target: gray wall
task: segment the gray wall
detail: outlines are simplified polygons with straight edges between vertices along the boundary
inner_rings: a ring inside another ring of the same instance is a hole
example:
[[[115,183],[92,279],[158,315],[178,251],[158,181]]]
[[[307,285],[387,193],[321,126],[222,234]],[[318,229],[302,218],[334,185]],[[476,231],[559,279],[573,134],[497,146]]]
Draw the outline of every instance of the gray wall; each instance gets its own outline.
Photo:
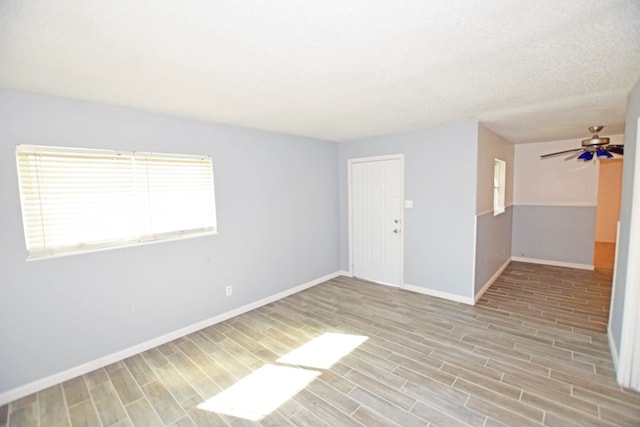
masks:
[[[516,257],[522,257],[578,264],[593,265],[593,254],[595,232],[596,207],[564,206],[539,206],[515,205],[513,211],[513,220],[512,255]]]
[[[477,140],[477,121],[460,124],[343,143],[339,144],[340,248],[342,270],[349,270],[348,223],[348,202],[347,161],[351,158],[400,153],[405,154],[405,199],[414,200],[414,209],[405,209],[404,244],[404,283],[468,298],[473,298],[474,237],[476,194]]]
[[[0,292],[0,393],[99,358],[332,273],[339,271],[337,144],[327,142],[189,120],[131,110],[11,92],[0,92],[0,269],[2,276]],[[26,262],[14,152],[16,144],[40,144],[209,154],[213,156],[219,235],[45,260]],[[233,297],[224,297],[224,285],[233,285]]]
[[[491,212],[477,216],[476,239],[476,264],[475,275],[474,298],[489,280],[511,256],[512,234],[513,206],[508,206],[504,213],[496,216]]]
[[[618,355],[620,354],[620,342],[622,327],[624,305],[627,283],[627,268],[631,260],[629,259],[630,221],[633,213],[637,219],[640,212],[632,212],[632,203],[634,195],[638,197],[638,189],[633,189],[633,181],[636,167],[639,167],[635,163],[638,137],[640,130],[637,125],[640,114],[640,80],[635,86],[630,95],[628,101],[625,128],[625,151],[623,167],[623,177],[618,246],[618,251],[616,263],[616,280],[613,286],[613,299],[611,307],[611,321],[609,327]],[[637,263],[638,259],[633,261]]]

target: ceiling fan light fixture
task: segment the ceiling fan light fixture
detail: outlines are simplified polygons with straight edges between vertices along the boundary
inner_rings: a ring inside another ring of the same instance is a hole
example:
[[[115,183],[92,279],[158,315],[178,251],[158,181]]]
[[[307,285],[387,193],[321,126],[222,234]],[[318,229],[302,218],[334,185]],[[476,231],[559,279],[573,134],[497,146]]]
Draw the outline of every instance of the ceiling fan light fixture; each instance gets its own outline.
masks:
[[[612,154],[607,151],[603,149],[598,149],[597,152],[597,156],[599,159],[604,158],[612,158],[613,156]]]
[[[593,153],[588,151],[584,151],[578,156],[578,160],[589,161],[593,159]]]

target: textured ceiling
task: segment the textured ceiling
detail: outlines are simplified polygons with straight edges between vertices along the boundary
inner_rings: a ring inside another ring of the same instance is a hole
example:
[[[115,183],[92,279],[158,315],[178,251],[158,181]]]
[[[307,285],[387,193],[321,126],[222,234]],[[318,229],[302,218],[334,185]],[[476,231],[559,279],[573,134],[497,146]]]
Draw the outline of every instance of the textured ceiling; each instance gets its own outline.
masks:
[[[338,141],[400,132],[476,119],[514,143],[587,137],[590,124],[607,125],[603,135],[622,132],[627,94],[640,76],[640,0],[406,0],[278,0],[274,1],[206,0],[0,0],[0,88],[31,92],[130,107],[176,115]]]

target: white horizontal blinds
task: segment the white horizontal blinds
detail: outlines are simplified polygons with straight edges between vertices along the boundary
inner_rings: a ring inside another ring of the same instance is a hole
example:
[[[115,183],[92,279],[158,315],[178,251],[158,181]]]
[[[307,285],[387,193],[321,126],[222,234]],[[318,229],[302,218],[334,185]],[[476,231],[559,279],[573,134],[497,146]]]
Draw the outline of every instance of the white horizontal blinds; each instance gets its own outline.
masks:
[[[151,153],[136,153],[136,174],[138,182],[146,182],[147,187],[146,194],[148,206],[151,212],[148,238],[152,238],[170,233],[190,234],[194,233],[215,231],[215,204],[213,188],[213,176],[210,158],[183,157],[179,158],[155,155]]]
[[[505,212],[506,176],[506,162],[498,159],[494,159],[494,215],[495,215]]]
[[[42,151],[33,148],[18,151],[18,159],[27,247],[31,256],[45,256],[64,251],[94,247],[113,241],[116,236],[120,241],[131,237],[134,227],[126,222],[130,220],[122,209],[122,205],[135,199],[133,186],[131,186],[131,157],[120,156],[112,152],[97,152],[90,153],[57,151]]]
[[[17,155],[26,243],[30,258],[64,254],[215,231],[215,208],[211,159],[204,157],[96,150],[90,150],[35,146],[17,146]]]
[[[493,194],[493,207],[494,213],[499,212],[500,208],[500,165],[496,158],[494,161],[494,166],[493,185],[494,189]]]

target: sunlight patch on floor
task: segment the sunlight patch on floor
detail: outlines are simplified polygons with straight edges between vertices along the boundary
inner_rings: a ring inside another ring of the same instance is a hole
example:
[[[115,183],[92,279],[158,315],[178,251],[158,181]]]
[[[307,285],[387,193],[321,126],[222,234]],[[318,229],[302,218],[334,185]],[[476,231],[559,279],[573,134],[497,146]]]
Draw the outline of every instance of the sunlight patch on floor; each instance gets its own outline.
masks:
[[[291,367],[271,365],[267,364],[212,398],[197,406],[201,409],[255,421],[260,420],[272,412],[303,389],[318,376],[321,372]]]
[[[320,371],[300,368],[296,366],[303,366],[308,368],[325,369],[331,368],[336,362],[362,344],[368,337],[364,336],[334,333],[326,333],[301,346],[277,360],[277,363],[295,366],[283,366],[267,364],[220,393],[197,406],[200,409],[254,421],[259,421],[293,397],[320,375]]]
[[[325,333],[294,350],[277,360],[279,363],[309,367],[319,369],[329,369],[338,361],[343,357],[348,354],[369,338],[364,336],[335,333]]]

